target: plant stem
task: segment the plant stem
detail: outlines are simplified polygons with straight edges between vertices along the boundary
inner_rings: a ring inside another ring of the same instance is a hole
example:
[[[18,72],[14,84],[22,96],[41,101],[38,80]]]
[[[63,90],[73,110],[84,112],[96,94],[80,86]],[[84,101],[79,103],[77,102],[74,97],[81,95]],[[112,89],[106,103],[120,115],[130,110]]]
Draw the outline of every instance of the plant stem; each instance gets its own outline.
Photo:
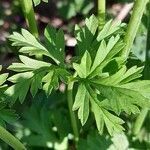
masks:
[[[128,26],[124,41],[126,44],[126,45],[123,51],[122,52],[122,56],[126,59],[127,59],[133,44],[135,38],[140,24],[141,22],[142,17],[147,3],[150,0],[136,0],[134,5],[133,10]]]
[[[75,139],[75,141],[78,141],[79,139],[79,135],[77,122],[75,113],[72,111],[73,101],[73,88],[74,82],[70,82],[68,85],[67,96],[67,98],[69,110],[71,121],[72,128],[74,133]]]
[[[33,4],[32,0],[20,0],[21,6],[22,4],[22,9],[24,13],[24,15],[26,19],[27,24],[31,33],[36,37],[40,36],[39,35],[37,26],[35,18],[35,12],[34,14]]]
[[[0,138],[14,149],[17,150],[26,150],[26,149],[22,143],[10,133],[4,128],[1,126],[0,127]]]
[[[39,36],[38,29],[35,17],[34,9],[33,8],[33,4],[32,0],[20,0],[20,4],[22,5],[22,9],[24,13],[25,18],[30,31],[37,39]],[[42,55],[36,55],[35,57],[38,59],[42,60]]]
[[[149,1],[149,2],[147,6],[147,15],[148,19],[147,17],[148,22],[147,27],[147,40],[146,51],[146,55],[145,60],[146,58],[145,62],[144,75],[144,79],[149,80],[150,80],[150,0]],[[148,113],[148,108],[146,108],[142,109],[142,110],[139,116],[138,116],[133,128],[133,134],[136,135],[139,133],[141,128]]]
[[[98,15],[99,25],[99,29],[100,31],[103,27],[105,23],[106,13],[106,0],[98,0]]]

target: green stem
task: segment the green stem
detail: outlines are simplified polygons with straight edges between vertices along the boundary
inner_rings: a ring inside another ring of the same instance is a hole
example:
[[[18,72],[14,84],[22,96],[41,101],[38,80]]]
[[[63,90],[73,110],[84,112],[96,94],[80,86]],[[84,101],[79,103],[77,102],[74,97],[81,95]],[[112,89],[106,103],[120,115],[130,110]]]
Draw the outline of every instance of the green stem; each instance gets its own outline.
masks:
[[[146,58],[145,62],[144,75],[144,79],[149,80],[150,80],[150,0],[149,1],[149,2],[147,6],[147,13],[148,19],[147,17],[148,22],[147,27],[147,38],[146,53],[146,57],[144,58]],[[133,128],[133,134],[136,135],[139,133],[141,128],[148,113],[148,108],[145,108],[144,110],[143,108],[140,114],[137,118]]]
[[[35,15],[33,7],[33,3],[32,0],[20,0],[21,6],[22,4],[22,9],[24,13],[24,15],[26,19],[27,24],[31,33],[36,37],[40,36],[39,35],[38,32],[37,23],[36,25]]]
[[[67,98],[69,110],[71,121],[72,128],[74,133],[75,139],[75,141],[78,141],[79,139],[79,135],[77,122],[75,113],[72,111],[73,101],[73,88],[74,82],[70,82],[68,85],[67,96]]]
[[[100,31],[103,27],[105,23],[106,13],[106,0],[98,0],[98,15],[99,25],[99,29]]]
[[[35,17],[34,9],[33,8],[33,4],[32,0],[20,0],[20,4],[22,5],[22,9],[24,13],[25,18],[30,31],[37,39],[39,36],[38,29]],[[36,55],[36,58],[42,60],[42,55]]]
[[[10,133],[4,128],[1,126],[0,127],[0,138],[14,149],[17,150],[26,150],[26,149],[22,143]]]
[[[147,3],[149,1],[147,0],[136,0],[134,5],[133,10],[130,21],[129,22],[127,30],[124,41],[125,41],[126,45],[123,51],[122,52],[122,56],[127,59],[133,44],[135,38],[140,24],[141,22],[142,17]]]

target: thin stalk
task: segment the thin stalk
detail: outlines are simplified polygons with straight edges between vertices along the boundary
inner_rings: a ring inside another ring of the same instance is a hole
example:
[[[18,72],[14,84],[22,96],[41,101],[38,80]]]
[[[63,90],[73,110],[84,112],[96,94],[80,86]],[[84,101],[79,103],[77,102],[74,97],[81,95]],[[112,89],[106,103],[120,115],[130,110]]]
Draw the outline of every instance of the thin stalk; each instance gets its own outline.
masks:
[[[150,0],[149,1],[149,2],[147,6],[147,13],[148,19],[147,17],[148,22],[147,27],[147,40],[146,51],[146,55],[145,60],[146,58],[145,62],[144,75],[144,79],[149,80],[150,80]],[[136,135],[139,133],[141,128],[148,113],[148,108],[146,108],[142,110],[140,114],[137,118],[133,128],[133,134]]]
[[[78,125],[77,124],[76,116],[72,109],[73,103],[73,88],[74,82],[70,82],[68,85],[67,94],[67,98],[69,110],[71,121],[71,123],[73,131],[75,138],[76,143],[79,139]]]
[[[22,5],[22,9],[24,13],[25,18],[30,31],[35,37],[38,37],[39,35],[37,26],[35,18],[35,12],[34,14],[33,4],[32,0],[20,0],[20,4]]]
[[[0,138],[14,149],[17,150],[26,150],[26,149],[22,143],[10,133],[4,128],[1,126],[0,127]]]
[[[29,29],[32,34],[37,38],[39,37],[38,29],[35,17],[34,9],[33,8],[33,4],[32,0],[20,0],[20,3],[22,7],[22,9],[24,13],[25,18]],[[36,55],[36,58],[42,60],[42,55]]]
[[[134,5],[133,10],[128,26],[124,41],[125,41],[126,45],[123,51],[122,52],[122,56],[126,59],[127,59],[133,44],[135,38],[140,24],[141,22],[142,17],[147,3],[148,3],[149,0],[136,0]]]
[[[106,0],[98,0],[98,15],[99,25],[99,29],[100,31],[103,27],[105,23],[106,15]]]

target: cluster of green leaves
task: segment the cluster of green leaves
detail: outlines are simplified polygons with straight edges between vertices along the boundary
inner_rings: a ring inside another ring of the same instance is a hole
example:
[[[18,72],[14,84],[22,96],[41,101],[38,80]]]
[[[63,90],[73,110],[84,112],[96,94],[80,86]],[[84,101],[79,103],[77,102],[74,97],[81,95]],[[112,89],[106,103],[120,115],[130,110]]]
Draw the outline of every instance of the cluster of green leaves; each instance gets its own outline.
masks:
[[[97,127],[100,133],[103,133],[104,124],[111,135],[115,132],[116,133],[125,129],[121,126],[124,122],[121,118],[117,117],[123,112],[129,114],[133,113],[134,114],[139,113],[141,107],[150,107],[150,97],[149,93],[150,87],[150,81],[141,81],[135,80],[142,76],[141,75],[143,68],[139,68],[135,66],[129,69],[125,65],[126,63],[120,55],[121,50],[123,49],[124,45],[123,41],[121,40],[122,32],[116,31],[121,29],[119,26],[124,26],[118,23],[114,25],[110,22],[107,23],[102,30],[98,35],[96,33],[98,25],[97,19],[93,16],[86,20],[86,26],[79,29],[77,26],[77,41],[78,39],[77,47],[79,52],[79,56],[82,56],[80,63],[73,63],[73,67],[75,70],[77,75],[74,81],[78,83],[78,89],[75,97],[75,101],[73,106],[73,110],[78,110],[78,117],[81,121],[81,124],[84,125],[89,117],[90,109],[90,105],[95,117]]]
[[[78,14],[87,15],[92,8],[94,7],[94,3],[90,0],[60,0],[62,1],[58,1],[57,5],[59,13],[64,19],[69,19],[77,15]]]
[[[125,122],[119,117],[122,112],[129,114],[135,114],[139,113],[141,107],[150,107],[150,96],[149,92],[150,88],[150,81],[142,81],[138,80],[141,76],[143,68],[134,66],[130,68],[126,68],[126,60],[120,55],[125,45],[122,39],[124,35],[124,29],[125,25],[119,22],[115,23],[111,21],[107,22],[103,29],[98,33],[98,21],[94,15],[93,15],[85,20],[85,26],[81,28],[76,25],[75,32],[77,43],[76,47],[77,53],[76,59],[72,59],[72,67],[69,72],[65,60],[65,48],[64,35],[61,29],[57,31],[53,28],[48,26],[45,30],[44,36],[45,34],[44,45],[26,30],[22,29],[21,34],[15,32],[8,38],[12,41],[12,45],[21,47],[19,51],[30,56],[33,56],[39,54],[45,56],[49,62],[42,60],[38,60],[21,55],[20,57],[21,63],[13,63],[9,68],[9,69],[18,73],[7,79],[14,84],[8,88],[5,93],[12,98],[14,103],[18,99],[22,104],[29,90],[34,97],[39,89],[45,90],[46,94],[49,95],[53,89],[57,90],[61,81],[67,84],[74,81],[78,86],[77,91],[75,94],[75,100],[73,106],[73,111],[78,110],[78,117],[83,125],[86,123],[89,117],[90,111],[92,111],[94,115],[98,131],[102,133],[105,125],[110,135],[113,135],[114,133],[123,131],[124,129],[122,125]],[[72,68],[75,71],[72,73]]]
[[[57,32],[54,28],[48,26],[45,30],[45,46],[44,46],[30,33],[26,30],[22,29],[22,34],[17,33],[15,32],[10,36],[10,40],[13,41],[13,46],[21,46],[20,52],[31,55],[35,55],[39,54],[45,56],[47,56],[50,62],[47,62],[42,61],[33,59],[26,56],[20,55],[20,57],[21,63],[14,63],[7,69],[9,69],[14,71],[18,73],[14,75],[7,80],[13,83],[15,84],[13,85],[7,89],[5,93],[9,96],[11,97],[13,104],[18,98],[21,104],[24,100],[29,90],[34,97],[39,89],[44,89],[47,95],[51,94],[52,89],[58,89],[59,85],[59,79],[63,82],[67,82],[67,79],[70,74],[68,72],[65,68],[64,59],[65,61],[64,47],[65,49],[64,36],[64,35],[61,29]],[[55,63],[52,64],[51,61]]]

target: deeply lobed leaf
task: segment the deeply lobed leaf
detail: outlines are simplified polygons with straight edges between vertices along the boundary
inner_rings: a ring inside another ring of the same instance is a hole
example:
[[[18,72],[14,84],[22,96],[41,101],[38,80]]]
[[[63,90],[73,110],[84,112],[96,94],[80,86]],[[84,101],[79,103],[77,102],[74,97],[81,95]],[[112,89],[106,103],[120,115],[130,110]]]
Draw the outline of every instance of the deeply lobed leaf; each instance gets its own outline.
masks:
[[[47,45],[45,46],[38,41],[30,32],[24,29],[21,30],[21,34],[17,33],[18,32],[13,32],[13,34],[9,36],[9,40],[13,42],[12,45],[13,46],[17,46],[21,47],[19,51],[23,53],[26,53],[30,55],[44,55],[48,57],[49,57],[54,60],[57,64],[64,63],[64,36],[62,30],[59,30],[57,33],[56,30],[51,27],[47,27],[45,30],[45,34],[46,40]]]
[[[77,45],[78,49],[80,52],[80,56],[82,55],[80,63],[74,63],[73,66],[77,74],[76,80],[78,80],[78,89],[75,97],[75,101],[73,106],[73,110],[78,110],[78,114],[81,113],[80,109],[84,107],[89,109],[89,101],[91,104],[92,110],[94,114],[98,130],[102,133],[105,125],[108,131],[111,135],[116,132],[120,132],[125,129],[121,125],[125,122],[119,117],[120,113],[125,112],[128,114],[134,113],[135,114],[140,112],[140,108],[146,107],[150,108],[149,85],[145,83],[148,81],[142,81],[136,80],[142,76],[143,67],[139,67],[134,66],[128,70],[125,65],[125,61],[120,55],[121,51],[125,45],[121,39],[122,34],[121,31],[124,25],[120,23],[112,24],[112,21],[109,21],[100,32],[101,33],[96,34],[96,28],[90,28],[95,23],[93,15],[89,20],[87,18],[88,24],[86,23],[84,28],[76,27],[76,33],[78,42]],[[87,120],[87,114],[85,117],[83,114],[81,122],[82,126],[83,124],[82,120]],[[143,89],[139,88],[135,88],[134,85],[138,87],[143,85]],[[85,93],[88,93],[89,97],[85,98]],[[83,109],[83,111],[87,111],[87,109]],[[88,38],[87,35],[92,35]],[[87,100],[87,106],[85,106],[86,102]],[[80,120],[82,117],[78,116]],[[110,36],[113,34],[114,36]],[[85,121],[84,124],[87,122]],[[96,38],[96,40],[93,39]]]

